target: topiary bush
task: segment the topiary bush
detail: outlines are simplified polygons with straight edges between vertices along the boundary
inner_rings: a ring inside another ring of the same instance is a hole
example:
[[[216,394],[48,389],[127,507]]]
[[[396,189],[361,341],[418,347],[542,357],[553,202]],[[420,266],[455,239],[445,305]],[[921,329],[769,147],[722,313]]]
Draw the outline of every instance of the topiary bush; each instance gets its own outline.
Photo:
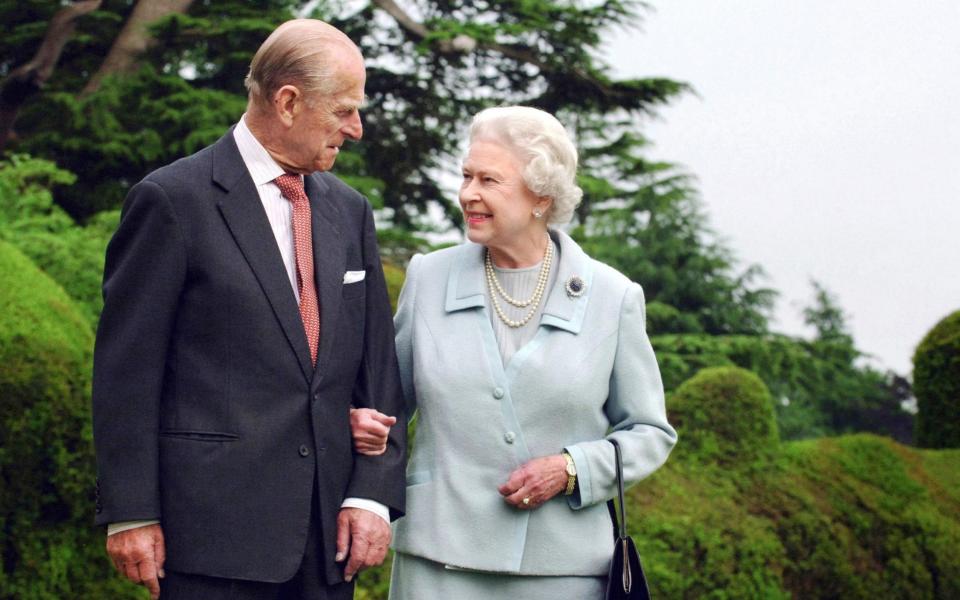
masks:
[[[95,214],[82,227],[53,201],[53,187],[74,183],[75,176],[48,161],[23,155],[12,155],[6,160],[0,160],[0,239],[13,245],[30,259],[38,267],[62,286],[86,316],[91,324],[95,324],[102,307],[101,280],[106,245],[119,220],[119,210]]]
[[[727,466],[748,465],[770,457],[779,446],[779,436],[771,396],[763,381],[754,373],[738,367],[714,367],[703,370],[679,387],[670,397],[667,405],[670,421],[677,429],[682,441],[677,447],[680,460],[693,459],[699,462],[712,462]]]
[[[86,319],[62,289],[12,245],[0,242],[0,438],[0,598],[26,600],[65,598],[131,598],[132,587],[114,577],[103,548],[103,533],[93,526],[94,467],[89,399],[93,337]]]
[[[914,355],[913,389],[917,400],[918,411],[915,423],[916,442],[920,447],[937,448],[960,448],[960,310],[946,317],[931,329],[919,344]]]
[[[642,556],[653,598],[910,598],[951,599],[960,597],[960,468],[960,449],[917,450],[872,434],[856,435],[782,443],[779,452],[760,469],[735,470],[673,456],[661,470],[628,491],[629,526]],[[688,429],[681,432],[677,451],[695,433]]]

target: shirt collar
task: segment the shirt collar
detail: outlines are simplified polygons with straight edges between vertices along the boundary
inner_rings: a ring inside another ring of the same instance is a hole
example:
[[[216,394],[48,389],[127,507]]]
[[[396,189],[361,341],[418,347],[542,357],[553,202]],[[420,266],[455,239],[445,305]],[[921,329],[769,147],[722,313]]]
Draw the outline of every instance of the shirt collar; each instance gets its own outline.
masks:
[[[248,170],[255,185],[259,186],[271,182],[281,175],[285,174],[284,170],[270,155],[249,129],[245,121],[245,113],[240,119],[233,131],[234,138],[243,161]]]

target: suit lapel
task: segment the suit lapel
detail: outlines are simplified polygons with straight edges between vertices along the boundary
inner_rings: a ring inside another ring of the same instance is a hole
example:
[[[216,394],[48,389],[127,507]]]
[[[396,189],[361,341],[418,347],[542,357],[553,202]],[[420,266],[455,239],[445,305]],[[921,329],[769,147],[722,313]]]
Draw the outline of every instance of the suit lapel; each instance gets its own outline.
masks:
[[[335,320],[340,311],[342,296],[343,275],[345,271],[345,256],[344,241],[337,225],[340,221],[339,211],[329,192],[329,187],[318,173],[305,178],[305,190],[311,202],[312,234],[316,285],[320,301],[321,325],[320,341],[316,368],[318,373],[322,373],[323,368],[327,363],[332,350],[336,325]]]
[[[548,294],[541,319],[541,326],[547,325],[576,334],[580,333],[592,290],[593,266],[589,258],[572,238],[564,232],[557,230],[551,230],[551,235],[560,248],[556,280],[552,290]],[[579,278],[585,284],[581,296],[569,296],[566,291],[566,283],[573,277]]]
[[[484,246],[470,242],[465,242],[460,248],[459,255],[451,266],[446,286],[445,309],[448,313],[471,308],[484,307],[486,304],[484,292],[485,276],[483,268]]]
[[[312,370],[309,349],[295,296],[292,290],[275,237],[268,220],[258,193],[237,149],[231,129],[213,148],[213,181],[224,190],[225,195],[218,203],[218,207],[231,233],[262,288],[307,380],[311,378]]]

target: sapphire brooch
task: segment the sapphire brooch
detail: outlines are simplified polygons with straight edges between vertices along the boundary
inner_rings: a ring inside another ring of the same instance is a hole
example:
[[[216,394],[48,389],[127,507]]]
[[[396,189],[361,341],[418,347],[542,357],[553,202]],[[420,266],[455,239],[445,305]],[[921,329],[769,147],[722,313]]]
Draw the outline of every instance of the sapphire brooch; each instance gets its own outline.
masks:
[[[576,298],[582,296],[586,289],[586,285],[581,278],[577,276],[572,276],[565,283],[565,291],[569,298]]]

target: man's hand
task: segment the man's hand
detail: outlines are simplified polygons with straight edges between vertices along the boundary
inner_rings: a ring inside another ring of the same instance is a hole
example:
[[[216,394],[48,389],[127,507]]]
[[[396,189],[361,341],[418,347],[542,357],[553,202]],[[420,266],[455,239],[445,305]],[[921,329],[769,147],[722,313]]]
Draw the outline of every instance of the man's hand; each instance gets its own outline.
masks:
[[[351,431],[355,448],[358,453],[370,456],[378,456],[385,452],[390,429],[396,422],[396,417],[386,415],[374,409],[360,408],[362,409],[350,409]]]
[[[355,508],[342,508],[338,515],[337,524],[336,562],[341,562],[349,556],[345,566],[344,575],[347,582],[351,581],[356,573],[363,569],[381,564],[386,556],[391,538],[391,530],[389,525],[383,518],[367,510]]]
[[[163,534],[160,524],[152,524],[109,535],[106,542],[106,549],[116,569],[131,581],[145,586],[150,592],[152,599],[157,600],[160,595],[159,579],[164,576],[163,566],[165,559],[165,547]]]

